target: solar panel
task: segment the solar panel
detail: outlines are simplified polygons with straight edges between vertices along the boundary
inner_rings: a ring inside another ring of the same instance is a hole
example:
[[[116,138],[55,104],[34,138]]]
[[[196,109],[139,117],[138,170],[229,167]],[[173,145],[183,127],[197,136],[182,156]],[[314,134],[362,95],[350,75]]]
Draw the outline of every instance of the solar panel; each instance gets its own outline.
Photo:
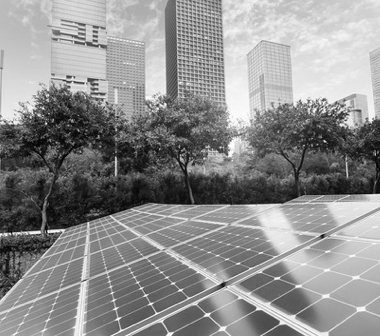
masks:
[[[196,237],[214,230],[218,230],[222,226],[212,223],[202,223],[190,221],[186,221],[186,222],[179,224],[148,234],[146,237],[156,242],[162,246],[168,248]]]
[[[203,336],[216,335],[257,336],[261,335],[272,336],[303,336],[300,332],[289,326],[284,324],[280,320],[248,302],[244,299],[226,289],[223,289],[184,309],[171,316],[163,318],[157,323],[147,327],[135,334],[135,336],[166,335],[174,335],[179,336],[192,335]]]
[[[189,209],[187,209],[183,211],[172,214],[174,216],[186,219],[192,219],[196,217],[198,217],[206,213],[209,213],[219,209],[226,207],[222,205],[201,205],[199,206],[194,206]]]
[[[360,326],[361,334],[370,335],[375,335],[379,332],[380,320],[379,308],[380,298],[380,275],[379,255],[375,255],[379,248],[380,243],[374,243],[353,241],[336,238],[329,238],[302,250],[259,272],[236,285],[238,289],[250,295],[257,302],[268,304],[274,309],[288,318],[295,318],[296,321],[312,331],[332,335],[359,335],[350,328],[356,323]],[[358,331],[357,326],[353,329]]]
[[[186,300],[216,285],[213,281],[165,253],[162,252],[156,255],[97,277],[90,280],[88,285],[85,324],[86,335],[111,335],[121,330],[129,328],[138,323],[143,321],[152,316]]]
[[[340,231],[339,234],[344,236],[361,238],[368,239],[380,240],[380,212],[377,212],[357,223],[350,226]]]
[[[256,267],[282,254],[302,245],[314,237],[288,232],[284,232],[273,230],[262,230],[258,228],[228,227],[224,227],[216,231],[177,246],[173,248],[174,252],[190,261],[210,273],[224,280],[228,280],[254,267]]]
[[[79,297],[80,291],[80,286],[76,285],[47,296],[38,300],[31,301],[12,310],[0,314],[0,336],[21,335],[74,335],[78,310]]]
[[[186,335],[239,336],[246,335],[279,336],[322,335],[337,336],[378,335],[380,324],[380,251],[379,221],[380,205],[372,195],[308,196],[280,205],[184,205],[148,204],[114,214],[65,230],[56,242],[10,291],[0,302],[0,336],[102,335],[175,336]]]
[[[268,204],[270,205],[241,205],[229,206],[199,217],[196,219],[202,221],[219,223],[224,224],[230,224],[242,219],[253,216],[268,209],[275,207],[277,205]]]
[[[353,218],[357,218],[379,208],[380,204],[374,203],[336,203],[312,204],[285,204],[279,207],[275,207],[256,216],[236,223],[239,225],[252,226],[268,228],[274,228],[288,230],[322,234],[326,234],[330,231],[351,222]]]
[[[149,233],[158,231],[164,228],[167,228],[176,224],[178,224],[184,221],[183,219],[164,217],[166,218],[156,220],[150,223],[136,227],[133,229],[142,234],[147,234]]]

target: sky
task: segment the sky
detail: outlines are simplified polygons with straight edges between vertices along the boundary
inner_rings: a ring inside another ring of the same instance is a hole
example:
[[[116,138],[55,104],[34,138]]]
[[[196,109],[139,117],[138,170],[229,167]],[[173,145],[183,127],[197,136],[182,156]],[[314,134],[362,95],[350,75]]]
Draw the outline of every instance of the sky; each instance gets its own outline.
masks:
[[[295,101],[310,98],[327,98],[331,103],[354,93],[367,94],[370,117],[373,117],[373,99],[369,57],[369,52],[380,47],[380,0],[369,0],[223,0],[223,16],[226,94],[227,104],[232,119],[248,119],[249,107],[247,64],[247,54],[262,40],[291,45],[293,80],[293,93]],[[48,84],[50,75],[50,40],[51,0],[0,0],[0,49],[4,51],[4,68],[2,74],[2,118],[12,119],[21,102],[30,101],[39,88],[40,83]],[[146,46],[146,93],[148,97],[158,93],[166,94],[164,13],[167,0],[107,0],[107,30],[109,35],[144,41]]]

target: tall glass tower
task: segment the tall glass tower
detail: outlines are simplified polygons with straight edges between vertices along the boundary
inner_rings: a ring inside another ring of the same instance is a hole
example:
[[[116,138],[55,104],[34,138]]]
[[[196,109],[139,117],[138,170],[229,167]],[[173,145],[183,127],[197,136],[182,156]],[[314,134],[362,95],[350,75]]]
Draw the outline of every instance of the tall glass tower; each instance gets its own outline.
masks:
[[[270,108],[273,102],[276,106],[279,103],[293,103],[292,72],[290,46],[266,41],[262,41],[252,49],[247,55],[248,67],[248,80],[249,90],[250,112],[250,118],[253,119],[256,109],[263,110]]]
[[[61,85],[65,84],[73,91],[84,91],[92,95],[94,98],[102,100],[107,99],[108,85],[106,79],[106,50],[107,46],[106,23],[106,0],[53,0],[52,13],[52,21],[51,28],[52,32],[51,59],[51,82],[57,85]]]
[[[168,0],[165,11],[166,35],[166,79],[167,93],[171,98],[183,97],[186,91],[196,94],[208,96],[216,102],[225,104],[225,83],[223,37],[222,6],[222,0]]]
[[[107,70],[108,92],[108,102],[120,107],[126,116],[130,118],[133,114],[142,114],[145,110],[145,42],[137,41],[116,37],[108,37],[107,54]]]
[[[372,80],[373,94],[375,113],[375,117],[376,117],[380,118],[380,48],[378,48],[370,52],[370,63]]]

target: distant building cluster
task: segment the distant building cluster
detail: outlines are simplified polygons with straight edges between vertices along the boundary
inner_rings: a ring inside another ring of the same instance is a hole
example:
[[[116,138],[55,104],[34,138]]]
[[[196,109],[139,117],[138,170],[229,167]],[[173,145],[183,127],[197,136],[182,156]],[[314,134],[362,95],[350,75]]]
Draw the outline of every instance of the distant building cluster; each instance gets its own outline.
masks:
[[[353,127],[362,126],[365,121],[369,118],[368,113],[368,109],[367,96],[362,94],[353,94],[339,100],[338,102],[344,104],[348,107],[349,115],[347,122],[348,126]]]
[[[106,25],[106,0],[53,0],[51,29],[52,33],[51,64],[51,82],[57,85],[67,85],[71,91],[83,91],[88,93],[96,99],[109,102],[129,116],[144,112],[145,100],[145,42],[128,40],[123,38],[107,36]]]
[[[81,90],[87,92],[97,99],[107,101],[116,106],[129,116],[145,112],[145,42],[108,36],[106,24],[106,0],[53,0],[51,32],[52,47],[51,56],[51,82],[57,84],[65,84],[73,91]],[[167,0],[165,12],[166,61],[166,80],[167,94],[173,98],[182,97],[188,92],[208,97],[221,104],[226,104],[223,32],[222,0]],[[247,55],[250,119],[253,119],[255,111],[268,109],[274,104],[293,103],[291,46],[262,40]],[[361,125],[368,117],[367,96],[354,93],[338,101],[347,105],[350,111],[349,125]],[[380,117],[380,47],[370,53],[370,61],[375,109],[375,115]]]

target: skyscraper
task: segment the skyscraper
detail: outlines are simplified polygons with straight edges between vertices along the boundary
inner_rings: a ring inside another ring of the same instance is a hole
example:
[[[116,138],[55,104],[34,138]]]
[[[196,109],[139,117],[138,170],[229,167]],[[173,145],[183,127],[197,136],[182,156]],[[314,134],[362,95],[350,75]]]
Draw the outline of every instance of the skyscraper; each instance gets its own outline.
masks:
[[[374,103],[375,113],[375,117],[379,117],[380,119],[380,48],[378,48],[370,52],[370,63],[372,80],[373,92]]]
[[[292,73],[291,60],[291,55],[290,46],[266,41],[262,41],[252,49],[247,55],[248,67],[248,80],[249,90],[250,112],[250,118],[253,118],[256,109],[263,110],[270,108],[272,103],[276,104],[281,103],[293,103]]]
[[[52,23],[51,28],[52,32],[51,61],[51,82],[57,85],[62,84],[66,84],[73,91],[84,91],[90,94],[97,99],[106,99],[108,90],[106,78],[106,49],[107,45],[106,24],[106,0],[53,0],[52,13]]]
[[[172,98],[183,97],[186,91],[200,95],[209,96],[216,102],[225,104],[225,85],[224,62],[223,39],[222,4],[222,0],[168,0],[165,11],[166,37],[166,76],[167,94]]]
[[[116,37],[108,37],[107,54],[107,70],[108,92],[108,103],[119,105],[127,117],[130,117],[134,114],[140,114],[144,112],[145,106],[145,43]]]
[[[348,96],[339,100],[338,102],[344,104],[348,107],[349,114],[347,124],[352,127],[358,126],[362,126],[364,122],[368,119],[368,109],[367,96],[362,94],[356,94],[356,93]]]

